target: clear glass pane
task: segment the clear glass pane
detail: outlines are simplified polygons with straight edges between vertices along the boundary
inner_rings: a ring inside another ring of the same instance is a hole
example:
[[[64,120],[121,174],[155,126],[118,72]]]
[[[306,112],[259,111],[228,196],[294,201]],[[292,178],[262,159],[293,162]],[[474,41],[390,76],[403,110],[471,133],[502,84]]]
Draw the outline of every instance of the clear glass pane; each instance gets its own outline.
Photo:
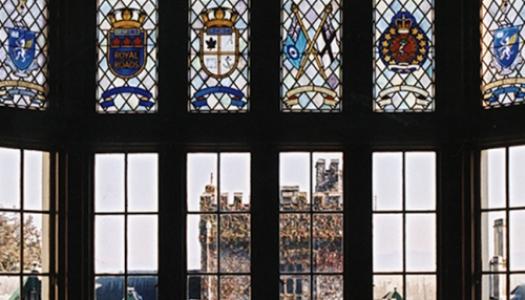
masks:
[[[1,238],[0,247],[0,272],[5,273],[18,272],[20,269],[20,245],[21,233],[20,214],[0,212],[0,240]]]
[[[210,273],[217,272],[218,243],[217,222],[217,215],[201,214],[203,215],[187,215],[187,263],[188,273],[196,272],[197,273]]]
[[[482,282],[482,299],[506,299],[507,295],[506,276],[503,274],[491,274],[487,275],[483,275]],[[516,300],[515,298],[510,300]]]
[[[343,208],[343,154],[339,152],[334,153],[313,153],[313,157],[312,174],[314,191],[313,198],[313,209],[316,211],[341,211]]]
[[[207,154],[199,153],[197,154],[188,154],[187,159],[187,191],[188,203],[187,201],[188,210],[193,212],[202,211],[213,211],[217,210],[217,193],[216,189],[217,185],[217,177],[218,172],[217,167],[217,154]]]
[[[217,276],[209,276],[193,275],[189,275],[188,278],[188,289],[187,294],[188,300],[218,300],[218,281]]]
[[[311,190],[310,185],[310,153],[280,153],[280,209],[283,211],[305,211],[310,210],[309,201],[309,195]]]
[[[50,162],[48,153],[37,151],[24,151],[24,209],[29,210],[49,210],[50,184]]]
[[[20,150],[0,148],[0,208],[11,209],[15,209],[20,208],[20,183],[21,177],[20,170],[21,166],[20,161],[21,159]]]
[[[406,270],[414,272],[421,271],[431,272],[436,270],[436,219],[434,214],[407,214],[406,219]]]
[[[306,300],[311,300],[311,281],[310,276],[280,276],[280,300],[288,300],[292,299],[297,300],[297,299]]]
[[[384,210],[402,210],[402,187],[403,183],[402,168],[402,153],[373,153],[373,209],[377,211]]]
[[[158,154],[129,154],[128,159],[128,210],[134,212],[154,212],[158,210]]]
[[[314,272],[327,273],[335,273],[343,271],[343,214],[315,214],[313,217],[313,254]]]
[[[233,215],[221,215],[220,224],[220,266],[221,272],[228,273],[249,273],[250,271],[251,246],[250,227],[250,215],[246,214],[237,214]]]
[[[311,249],[310,222],[310,214],[281,214],[280,219],[280,271],[287,273],[299,273],[310,272]]]
[[[220,199],[220,209],[223,211],[249,211],[250,207],[250,153],[222,153],[220,156],[220,190],[221,194]]]
[[[405,171],[406,181],[406,210],[436,210],[436,154],[433,152],[407,152],[405,158],[406,167]]]
[[[406,278],[406,293],[407,299],[418,299],[433,300],[437,299],[436,276],[430,275],[408,275]]]
[[[373,295],[374,299],[404,299],[403,294],[404,289],[403,284],[403,276],[385,275],[378,275],[373,277],[373,282],[374,288]],[[397,294],[398,298],[395,298]]]
[[[220,281],[220,296],[221,300],[247,300],[251,299],[251,280],[250,276],[221,276]]]
[[[20,289],[19,290],[20,284],[20,278],[17,276],[0,276],[0,299],[5,300],[3,299],[10,300],[12,296],[18,294]]]
[[[343,293],[344,287],[343,280],[343,276],[314,276],[314,300],[343,300]]]
[[[155,272],[158,270],[158,223],[156,216],[137,216],[129,215],[128,220],[128,272],[146,273]]]
[[[24,272],[34,273],[38,273],[42,272],[45,273],[49,272],[50,252],[50,229],[49,216],[41,214],[24,214],[24,249],[23,247],[24,254]]]
[[[505,180],[506,176],[505,157],[505,151],[504,147],[499,149],[494,149],[482,151],[481,156],[481,192],[482,208],[486,209],[499,208],[504,208],[506,205],[506,184]]]
[[[511,300],[521,300],[525,299],[525,274],[515,274],[517,275],[510,275],[510,280]]]
[[[95,157],[95,212],[123,212],[125,208],[124,203],[125,167],[125,154],[97,154]]]
[[[49,290],[50,286],[48,277],[42,277],[34,275],[30,275],[32,276],[27,276],[23,278],[23,299],[29,300],[36,299],[41,300],[45,300],[49,299]]]
[[[95,273],[124,273],[124,244],[125,240],[124,223],[124,216],[95,216]],[[107,298],[99,298],[103,300]]]
[[[518,147],[513,147],[509,148],[509,198],[511,207],[525,207],[525,185],[523,184],[525,181],[525,146]]]
[[[510,211],[510,229],[509,243],[510,251],[510,271],[525,271],[525,210],[521,211]]]
[[[402,216],[399,214],[382,215],[376,214],[373,218],[373,268],[374,272],[389,272],[402,271],[403,267],[403,243]]]
[[[126,300],[128,299],[154,300],[158,300],[158,278],[153,276],[128,276],[127,296]]]
[[[118,300],[124,298],[125,281],[124,277],[95,277],[95,300],[106,299],[113,299]]]
[[[495,272],[507,270],[506,246],[507,248],[506,237],[507,223],[504,212],[492,212],[490,213],[482,213],[481,219],[482,223],[481,233],[482,257],[483,271],[490,271]]]

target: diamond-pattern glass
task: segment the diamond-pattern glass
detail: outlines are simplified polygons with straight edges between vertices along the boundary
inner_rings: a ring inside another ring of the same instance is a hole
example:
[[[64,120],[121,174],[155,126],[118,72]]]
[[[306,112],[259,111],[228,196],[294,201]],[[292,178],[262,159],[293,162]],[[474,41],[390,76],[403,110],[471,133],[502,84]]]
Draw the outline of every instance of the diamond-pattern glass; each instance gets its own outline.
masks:
[[[98,54],[97,89],[96,93],[97,101],[97,113],[151,113],[157,111],[158,90],[157,57],[158,50],[157,46],[158,24],[157,0],[98,0],[98,17],[97,42]]]
[[[485,109],[525,103],[525,66],[523,58],[523,42],[525,35],[523,27],[525,16],[525,2],[521,0],[510,1],[506,0],[483,0],[481,6],[481,73],[482,83],[481,88],[483,97],[482,104]]]
[[[0,41],[2,45],[0,49],[0,106],[4,106],[30,109],[43,110],[47,107],[48,79],[47,66],[48,34],[47,25],[48,15],[47,0],[3,0],[0,6]]]
[[[374,82],[373,95],[374,99],[373,110],[377,112],[430,112],[435,110],[434,61],[434,34],[433,30],[434,16],[434,0],[374,0],[374,44],[373,48],[374,58]]]
[[[285,112],[341,112],[341,95],[342,89],[341,85],[342,71],[341,31],[342,17],[341,4],[339,0],[282,0],[282,21],[281,30],[282,44],[281,67],[281,110]]]
[[[190,23],[189,83],[189,97],[188,108],[190,112],[246,112],[249,108],[249,0],[190,0]]]

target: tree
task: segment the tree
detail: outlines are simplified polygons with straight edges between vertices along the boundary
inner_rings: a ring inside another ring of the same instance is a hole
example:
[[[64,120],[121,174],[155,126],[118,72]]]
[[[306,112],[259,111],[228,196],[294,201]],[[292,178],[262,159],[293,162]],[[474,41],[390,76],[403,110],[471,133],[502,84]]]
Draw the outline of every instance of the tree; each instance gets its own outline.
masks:
[[[20,226],[21,228],[20,214],[0,212],[0,272],[15,272],[19,271],[20,263],[21,233]],[[24,271],[31,271],[40,266],[41,258],[41,234],[40,230],[35,224],[33,216],[30,215],[24,219]]]

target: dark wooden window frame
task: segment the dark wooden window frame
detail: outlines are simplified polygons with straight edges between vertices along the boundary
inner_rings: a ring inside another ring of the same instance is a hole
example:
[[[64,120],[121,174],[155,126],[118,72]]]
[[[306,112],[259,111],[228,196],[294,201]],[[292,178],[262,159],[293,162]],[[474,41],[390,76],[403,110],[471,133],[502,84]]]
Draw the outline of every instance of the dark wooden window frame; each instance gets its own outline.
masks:
[[[345,244],[344,291],[346,299],[372,299],[372,211],[371,154],[376,151],[400,151],[429,150],[438,152],[437,173],[440,180],[437,187],[438,281],[439,299],[477,299],[481,275],[477,269],[477,220],[479,197],[479,154],[482,149],[525,143],[525,105],[486,111],[481,108],[479,46],[479,14],[480,0],[436,1],[435,19],[436,83],[436,111],[432,113],[405,113],[385,114],[372,112],[372,1],[348,1],[343,4],[343,112],[330,114],[300,113],[281,113],[279,96],[280,38],[280,5],[278,1],[251,1],[250,112],[243,114],[192,114],[187,111],[187,79],[188,1],[159,0],[159,113],[149,115],[100,115],[95,113],[96,31],[96,1],[74,0],[50,0],[49,29],[49,108],[45,113],[0,107],[0,146],[40,150],[59,153],[56,189],[60,200],[58,204],[58,299],[92,300],[92,247],[89,242],[92,231],[90,215],[93,196],[93,155],[98,152],[158,152],[159,158],[159,299],[184,299],[186,286],[185,237],[185,157],[188,152],[234,151],[251,152],[252,158],[252,294],[255,300],[276,299],[279,292],[278,222],[279,216],[278,153],[282,151],[343,151],[345,160],[344,207]]]

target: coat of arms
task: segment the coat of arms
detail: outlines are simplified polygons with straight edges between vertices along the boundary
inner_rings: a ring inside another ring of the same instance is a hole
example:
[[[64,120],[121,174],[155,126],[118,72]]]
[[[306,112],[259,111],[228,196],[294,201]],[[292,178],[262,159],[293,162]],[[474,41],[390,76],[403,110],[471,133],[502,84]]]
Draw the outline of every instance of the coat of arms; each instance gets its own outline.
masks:
[[[16,70],[19,77],[25,77],[36,67],[34,63],[36,52],[36,33],[31,31],[26,26],[18,25],[8,29],[8,52],[11,67]]]
[[[129,79],[137,77],[143,71],[147,61],[147,32],[143,27],[147,14],[142,10],[127,8],[123,8],[110,11],[107,16],[111,24],[111,28],[107,34],[107,59],[109,70],[117,77],[125,79]],[[155,103],[150,99],[154,96],[149,91],[138,86],[131,86],[128,81],[125,85],[115,87],[107,90],[102,93],[103,100],[100,104],[102,108],[107,109],[115,106],[114,98],[123,95],[135,95],[139,100],[138,105],[147,109],[151,109]]]
[[[238,68],[240,53],[239,45],[240,33],[236,25],[239,18],[238,13],[234,8],[219,7],[205,9],[200,13],[199,17],[202,22],[203,26],[198,29],[199,41],[199,59],[204,73],[218,81],[215,85],[200,88],[193,94],[192,105],[196,108],[200,109],[210,106],[209,99],[217,97],[224,98],[226,103],[238,108],[243,108],[247,103],[244,92],[234,87],[220,85],[220,80],[229,76]]]
[[[391,71],[399,73],[410,73],[416,71],[424,64],[428,57],[430,46],[429,39],[419,26],[414,16],[408,12],[404,11],[400,11],[393,17],[389,26],[382,34],[379,40],[378,48],[380,57]]]
[[[6,64],[11,68],[12,72],[8,72],[6,80],[0,81],[0,102],[23,107],[35,107],[42,108],[45,104],[47,88],[44,83],[43,85],[34,73],[41,73],[38,57],[41,53],[42,49],[38,47],[38,40],[39,32],[34,32],[35,25],[30,22],[30,26],[23,20],[29,11],[27,4],[27,0],[19,0],[12,14],[15,16],[13,24],[6,28],[7,38],[7,57]]]
[[[138,11],[134,11],[130,9],[119,10],[121,15],[120,21],[116,19],[115,12],[111,12],[108,17],[112,23],[112,27],[108,34],[108,40],[107,51],[109,68],[113,73],[119,77],[127,78],[134,77],[142,71],[146,63],[147,32],[142,27],[146,16],[144,12]],[[133,19],[133,14],[138,14],[138,18]]]
[[[239,58],[239,31],[235,28],[235,24],[238,19],[238,13],[234,10],[221,7],[217,7],[213,9],[206,9],[199,15],[204,25],[200,32],[200,58],[204,69],[208,75],[217,78],[222,78],[228,76],[236,69]]]

